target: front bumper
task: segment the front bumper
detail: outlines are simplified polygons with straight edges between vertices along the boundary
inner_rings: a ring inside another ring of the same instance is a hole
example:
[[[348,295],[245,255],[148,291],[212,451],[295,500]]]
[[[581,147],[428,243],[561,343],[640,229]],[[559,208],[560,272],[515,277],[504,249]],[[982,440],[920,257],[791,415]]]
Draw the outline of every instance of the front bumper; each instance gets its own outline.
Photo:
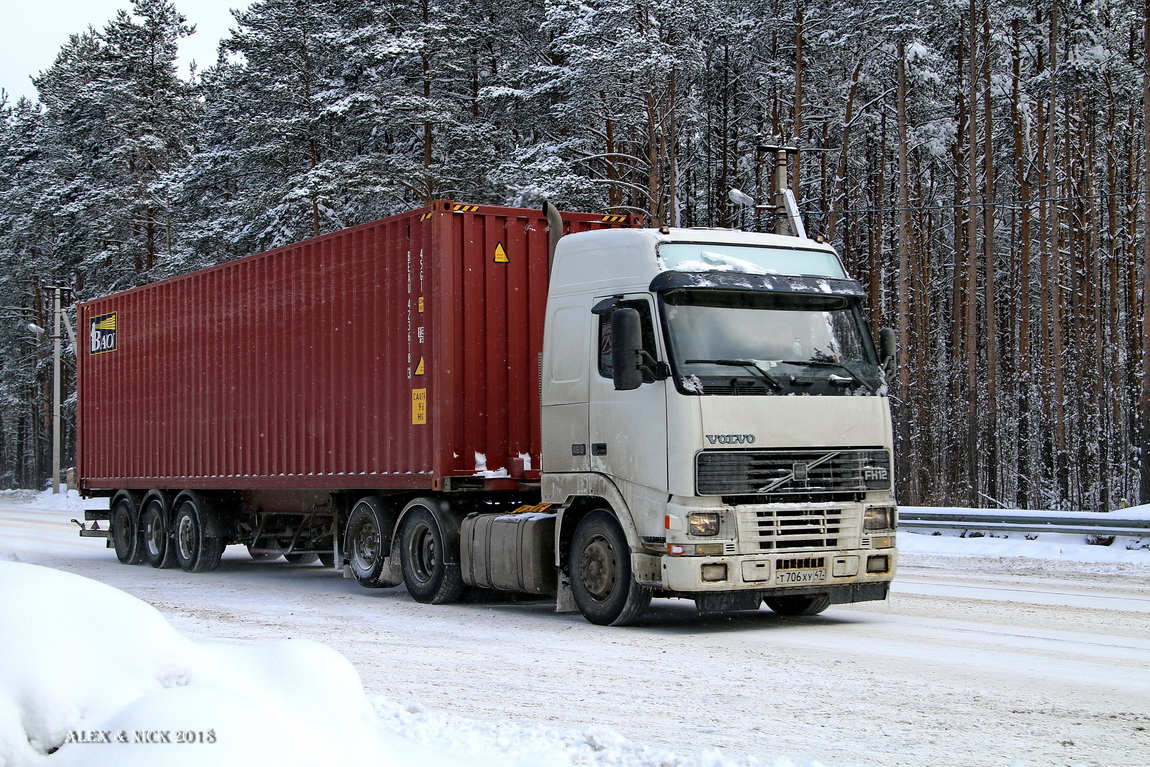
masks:
[[[854,587],[870,584],[887,584],[893,579],[897,563],[897,548],[791,552],[776,554],[709,556],[678,556],[664,555],[659,558],[660,585],[663,590],[683,594],[753,590],[792,593],[814,593],[839,587]],[[865,589],[865,593],[874,593],[874,589]]]

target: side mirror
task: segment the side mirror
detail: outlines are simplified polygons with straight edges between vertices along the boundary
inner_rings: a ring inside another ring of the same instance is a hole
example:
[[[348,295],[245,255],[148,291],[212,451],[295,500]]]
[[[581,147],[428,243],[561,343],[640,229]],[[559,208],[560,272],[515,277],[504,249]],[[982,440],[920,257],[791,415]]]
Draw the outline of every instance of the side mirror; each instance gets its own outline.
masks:
[[[890,328],[884,328],[880,330],[880,364],[887,378],[893,378],[896,372],[897,340],[896,332]]]
[[[613,381],[616,390],[635,390],[644,382],[640,364],[640,353],[642,349],[642,340],[641,323],[639,312],[632,308],[620,308],[611,313],[610,324]]]

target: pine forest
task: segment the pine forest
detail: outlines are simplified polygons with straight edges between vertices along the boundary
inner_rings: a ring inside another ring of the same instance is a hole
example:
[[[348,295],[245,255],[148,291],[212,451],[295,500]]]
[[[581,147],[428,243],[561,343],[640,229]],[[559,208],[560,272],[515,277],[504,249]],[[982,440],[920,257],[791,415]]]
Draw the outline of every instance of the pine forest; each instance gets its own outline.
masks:
[[[0,98],[0,486],[42,487],[50,474],[52,348],[28,326],[51,327],[51,286],[67,286],[71,300],[94,297],[446,199],[472,203],[638,214],[647,224],[771,230],[773,215],[731,203],[732,187],[767,201],[777,142],[795,145],[788,176],[809,233],[832,242],[867,291],[871,326],[897,330],[899,370],[890,387],[896,434],[900,504],[1103,510],[1150,500],[1150,267],[1150,1],[1116,0],[482,0],[259,0],[236,16],[215,60],[188,71],[177,66],[178,42],[195,31],[170,0],[125,0],[126,7],[102,27],[78,30],[34,81],[39,100]],[[76,361],[68,347],[65,380]]]

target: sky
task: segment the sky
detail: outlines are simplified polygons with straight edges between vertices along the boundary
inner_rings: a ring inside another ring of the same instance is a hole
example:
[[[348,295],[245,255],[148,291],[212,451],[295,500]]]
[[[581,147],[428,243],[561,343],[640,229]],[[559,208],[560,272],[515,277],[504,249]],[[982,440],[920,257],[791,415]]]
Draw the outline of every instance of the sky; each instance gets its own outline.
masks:
[[[101,30],[121,9],[131,9],[131,0],[35,0],[28,2],[9,0],[0,11],[0,87],[7,91],[13,103],[23,95],[36,100],[37,94],[30,78],[51,66],[60,49],[72,34],[83,32],[89,25]],[[186,77],[189,63],[195,59],[200,70],[215,62],[216,45],[227,33],[234,20],[229,9],[247,7],[251,0],[176,0],[176,6],[198,30],[180,43],[180,74]]]

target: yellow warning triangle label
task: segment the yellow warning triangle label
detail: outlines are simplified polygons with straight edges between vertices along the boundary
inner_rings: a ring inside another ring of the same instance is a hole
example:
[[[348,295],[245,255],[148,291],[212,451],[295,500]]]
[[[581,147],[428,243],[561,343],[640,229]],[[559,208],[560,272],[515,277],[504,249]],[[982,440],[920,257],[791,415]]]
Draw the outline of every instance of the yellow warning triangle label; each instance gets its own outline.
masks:
[[[502,243],[497,243],[495,250],[494,261],[496,263],[509,263],[509,259],[506,251]]]
[[[421,356],[418,363],[414,373],[415,376],[425,376],[425,362],[423,357]]]

